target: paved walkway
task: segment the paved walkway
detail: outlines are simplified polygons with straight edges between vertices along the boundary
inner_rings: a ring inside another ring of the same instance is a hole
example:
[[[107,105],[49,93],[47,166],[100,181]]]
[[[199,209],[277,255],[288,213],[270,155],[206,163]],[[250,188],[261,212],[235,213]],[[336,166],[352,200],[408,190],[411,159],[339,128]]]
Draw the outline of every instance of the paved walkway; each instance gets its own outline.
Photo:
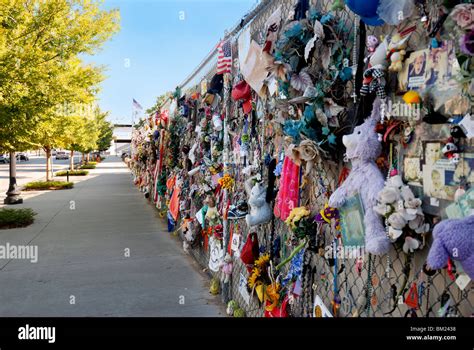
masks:
[[[38,213],[35,224],[23,229],[0,230],[0,246],[13,245],[27,245],[38,246],[38,263],[33,263],[28,260],[12,260],[0,259],[0,316],[214,316],[225,315],[218,298],[209,295],[207,278],[203,276],[196,263],[184,253],[178,241],[169,235],[163,222],[157,217],[157,213],[131,183],[131,175],[119,158],[109,157],[71,190],[55,191],[27,194],[23,205],[15,207],[31,207]],[[75,209],[71,211],[71,204],[75,204]],[[130,257],[125,256],[129,250]]]

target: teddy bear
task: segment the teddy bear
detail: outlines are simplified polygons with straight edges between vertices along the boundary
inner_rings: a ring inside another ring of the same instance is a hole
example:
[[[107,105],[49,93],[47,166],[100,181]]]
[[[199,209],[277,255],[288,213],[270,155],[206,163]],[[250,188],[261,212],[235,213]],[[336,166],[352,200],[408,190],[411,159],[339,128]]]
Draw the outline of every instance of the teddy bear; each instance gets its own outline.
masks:
[[[272,212],[271,208],[269,204],[266,200],[267,190],[260,182],[256,182],[251,188],[251,183],[254,178],[252,177],[246,181],[245,186],[249,198],[248,203],[250,207],[250,213],[246,215],[246,222],[249,227],[257,226],[258,225],[263,224],[271,220],[272,216]]]
[[[440,269],[446,266],[449,258],[459,261],[466,274],[472,279],[474,279],[474,214],[467,217],[459,219],[451,219],[443,220],[434,227],[433,232],[434,240],[429,252],[427,260],[427,265],[433,269]]]
[[[335,191],[331,196],[329,200],[329,206],[335,208],[341,208],[349,197],[359,193],[364,208],[365,240],[365,247],[368,252],[378,255],[388,252],[390,246],[390,242],[386,234],[381,218],[373,209],[376,204],[378,194],[384,187],[384,178],[377,166],[375,162],[381,151],[381,144],[375,129],[376,124],[380,117],[381,102],[380,98],[376,98],[373,105],[373,109],[370,117],[365,120],[363,124],[357,126],[352,134],[343,136],[343,143],[346,148],[346,156],[352,163],[352,169],[346,180]]]
[[[406,50],[408,40],[410,36],[410,34],[402,38],[401,35],[397,33],[391,39],[388,45],[387,50],[387,55],[390,59],[390,65],[388,68],[389,71],[394,72],[400,72],[403,66],[402,62],[406,53],[405,48]]]

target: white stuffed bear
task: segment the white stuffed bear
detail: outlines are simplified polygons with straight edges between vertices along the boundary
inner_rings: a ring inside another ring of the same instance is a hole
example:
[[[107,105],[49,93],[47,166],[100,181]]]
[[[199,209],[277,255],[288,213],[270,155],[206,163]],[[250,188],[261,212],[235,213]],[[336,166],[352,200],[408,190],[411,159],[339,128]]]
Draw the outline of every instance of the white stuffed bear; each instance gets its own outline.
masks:
[[[272,216],[272,211],[270,205],[266,201],[266,188],[258,182],[250,189],[250,182],[254,179],[250,177],[250,179],[246,181],[245,185],[247,192],[249,198],[248,203],[250,207],[250,213],[246,215],[246,222],[249,227],[255,226],[266,223],[271,220]]]
[[[388,45],[387,50],[387,56],[390,57],[390,62],[389,71],[395,72],[399,72],[402,70],[403,66],[402,62],[406,53],[405,49],[407,48],[408,40],[411,34],[408,35],[402,38],[400,34],[396,33],[391,39]]]
[[[371,116],[361,125],[356,127],[351,135],[347,135],[343,137],[343,143],[346,147],[346,157],[352,161],[352,169],[346,180],[336,190],[331,196],[329,200],[329,207],[340,208],[345,204],[347,198],[359,193],[365,210],[364,218],[365,230],[365,247],[368,252],[378,255],[387,253],[390,247],[390,242],[386,234],[382,221],[373,208],[376,204],[378,194],[384,187],[384,178],[377,166],[375,162],[381,151],[381,145],[375,130],[376,123],[380,118],[381,100],[376,98]]]

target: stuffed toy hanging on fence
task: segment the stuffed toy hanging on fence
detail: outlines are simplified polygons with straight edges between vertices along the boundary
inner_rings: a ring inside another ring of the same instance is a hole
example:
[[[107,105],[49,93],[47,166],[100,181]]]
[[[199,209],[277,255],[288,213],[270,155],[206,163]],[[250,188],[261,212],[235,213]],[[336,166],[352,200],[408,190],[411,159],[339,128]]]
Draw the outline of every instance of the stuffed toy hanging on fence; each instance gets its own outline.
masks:
[[[352,169],[346,180],[343,183],[331,196],[329,200],[329,207],[340,208],[345,204],[347,198],[359,193],[363,203],[365,212],[364,216],[365,232],[365,249],[372,254],[385,254],[389,249],[390,243],[386,235],[384,227],[381,219],[373,209],[376,204],[377,195],[384,188],[384,178],[377,166],[375,162],[381,151],[381,144],[378,140],[378,136],[375,130],[375,126],[380,117],[381,101],[377,97],[373,105],[373,110],[371,116],[361,125],[356,127],[351,135],[347,135],[343,137],[343,143],[346,147],[346,156],[352,163]]]
[[[440,269],[447,265],[449,258],[459,261],[466,274],[472,279],[474,279],[474,214],[465,218],[444,220],[439,223],[434,227],[433,234],[434,240],[429,252],[427,260],[428,266],[433,269]]]
[[[248,203],[250,206],[250,213],[246,215],[246,222],[249,227],[257,226],[258,225],[263,224],[271,220],[272,215],[272,211],[270,205],[266,202],[267,188],[257,181],[254,186],[250,188],[253,178],[251,178],[245,182],[245,186],[248,197]]]

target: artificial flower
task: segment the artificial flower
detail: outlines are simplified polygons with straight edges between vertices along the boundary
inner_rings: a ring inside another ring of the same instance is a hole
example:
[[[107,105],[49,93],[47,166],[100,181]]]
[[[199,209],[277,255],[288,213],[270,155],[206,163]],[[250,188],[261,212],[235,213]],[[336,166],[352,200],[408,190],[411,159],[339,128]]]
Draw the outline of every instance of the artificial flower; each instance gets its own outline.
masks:
[[[387,185],[391,187],[400,188],[405,185],[404,184],[403,181],[400,175],[397,175],[390,177],[387,182]]]
[[[266,53],[265,52],[264,56],[266,64],[266,69],[270,74],[272,76],[282,81],[287,81],[287,74],[291,69],[290,65],[279,60]]]
[[[333,134],[335,133],[331,133],[328,137],[328,140],[329,144],[334,145],[336,145],[336,139],[337,139],[335,135]]]
[[[231,190],[233,187],[235,182],[233,178],[228,174],[226,174],[218,180],[218,182],[220,185],[222,189]]]
[[[291,86],[296,90],[302,92],[304,92],[306,88],[313,85],[312,80],[306,68],[304,68],[297,74],[292,74],[290,82]]]
[[[262,269],[262,268],[266,268],[266,266],[269,262],[270,258],[270,255],[267,253],[262,255],[256,260],[255,260],[254,264],[257,268]]]
[[[458,26],[463,29],[471,29],[474,25],[474,4],[458,4],[454,8],[450,14],[451,18],[455,21]]]
[[[390,226],[396,229],[400,230],[404,228],[407,223],[407,221],[401,213],[397,212],[394,213],[388,217],[387,221]]]
[[[388,233],[388,235],[392,241],[394,241],[398,239],[403,233],[403,230],[399,229],[396,229],[391,226],[389,226]]]
[[[379,192],[378,197],[379,201],[384,204],[391,204],[397,202],[400,198],[400,193],[397,188],[392,187],[388,187],[386,186],[383,190]]]
[[[291,228],[296,230],[297,224],[302,218],[306,218],[310,215],[310,211],[304,207],[296,207],[291,210],[291,211],[288,217],[285,221],[285,223]]]
[[[403,250],[406,254],[411,253],[413,253],[413,251],[419,248],[420,244],[420,242],[416,239],[412,237],[408,236],[407,236],[403,245]]]
[[[261,283],[261,281],[258,281],[258,280],[261,275],[261,274],[260,270],[256,267],[254,269],[253,267],[252,274],[249,276],[248,281],[248,285],[250,289],[252,289],[257,285]]]
[[[411,220],[408,224],[410,229],[414,230],[415,232],[420,234],[428,232],[429,228],[429,224],[425,223],[424,215],[423,214],[415,216],[415,219]]]
[[[381,216],[385,216],[393,211],[393,207],[387,204],[381,203],[380,203],[373,207],[375,212]]]
[[[399,209],[398,212],[402,215],[406,222],[408,222],[411,220],[415,219],[417,214],[417,209],[409,208],[405,208],[403,209]]]
[[[267,285],[266,292],[267,300],[269,300],[271,304],[268,304],[265,308],[266,311],[272,311],[278,304],[280,297],[280,293],[279,295],[280,289],[280,284],[276,283],[271,283],[268,287]]]
[[[472,29],[460,37],[460,51],[467,55],[474,56],[474,29]]]

